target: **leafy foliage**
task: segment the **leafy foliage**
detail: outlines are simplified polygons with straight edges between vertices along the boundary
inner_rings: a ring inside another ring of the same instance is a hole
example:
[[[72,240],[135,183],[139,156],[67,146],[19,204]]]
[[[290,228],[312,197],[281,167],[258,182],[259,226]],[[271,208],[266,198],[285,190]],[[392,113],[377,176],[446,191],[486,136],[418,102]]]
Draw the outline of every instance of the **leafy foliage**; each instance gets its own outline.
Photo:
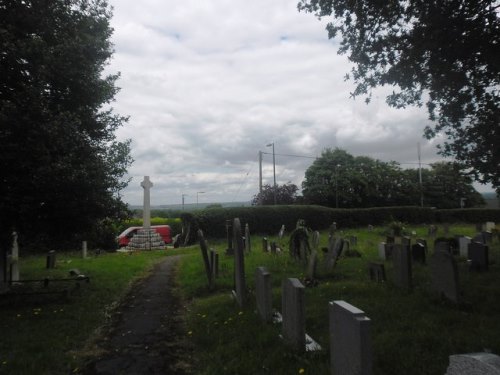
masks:
[[[274,188],[274,187],[268,184],[264,185],[261,192],[254,196],[252,200],[252,205],[267,205],[276,204],[283,205],[292,204],[297,201],[297,195],[298,187],[290,182],[286,184],[280,185],[276,185],[276,193]],[[276,194],[276,203],[274,198],[275,194]]]
[[[125,122],[127,118],[114,114],[109,105],[117,91],[115,84],[118,75],[104,75],[104,69],[113,52],[110,40],[112,30],[109,23],[111,15],[106,1],[94,0],[15,1],[7,0],[0,3],[0,40],[2,47],[0,58],[0,142],[3,148],[0,158],[1,177],[0,192],[1,231],[10,232],[14,227],[26,241],[36,241],[38,247],[45,241],[52,248],[63,246],[62,240],[76,240],[79,235],[92,232],[101,220],[107,218],[123,218],[126,214],[126,208],[118,192],[128,184],[122,178],[131,162],[129,141],[120,142],[115,139],[114,131]]]
[[[304,198],[309,203],[341,208],[375,207],[413,205],[421,205],[421,196],[418,170],[412,169],[403,170],[396,162],[384,162],[363,156],[354,157],[345,151],[338,148],[334,150],[328,149],[306,170],[305,179],[302,186]],[[472,186],[472,180],[457,163],[451,163],[440,162],[431,165],[431,169],[422,169],[422,195],[426,206],[442,208],[456,208],[461,207],[460,202],[464,202],[464,207],[472,207],[484,204],[482,197]]]
[[[327,27],[329,38],[341,37],[339,54],[348,54],[348,59],[356,65],[346,79],[352,79],[356,85],[353,96],[366,95],[369,103],[372,88],[385,85],[395,88],[387,98],[388,104],[397,108],[403,108],[409,105],[426,105],[434,127],[427,127],[425,134],[429,139],[443,133],[448,139],[442,146],[440,152],[445,155],[452,155],[470,171],[479,181],[492,183],[500,194],[500,147],[500,129],[499,125],[500,111],[500,67],[498,55],[500,36],[499,2],[495,0],[453,1],[408,1],[398,0],[373,2],[333,0],[329,1],[313,0],[299,0],[298,9],[313,13],[319,17],[334,17]]]

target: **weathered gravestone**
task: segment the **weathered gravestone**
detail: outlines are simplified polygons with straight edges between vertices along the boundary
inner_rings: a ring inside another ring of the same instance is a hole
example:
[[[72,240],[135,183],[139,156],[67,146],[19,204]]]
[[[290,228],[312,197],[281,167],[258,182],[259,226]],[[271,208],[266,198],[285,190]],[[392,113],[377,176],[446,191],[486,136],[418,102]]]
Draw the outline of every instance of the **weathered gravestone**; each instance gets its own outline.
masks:
[[[384,282],[386,281],[386,277],[384,264],[380,263],[369,262],[368,264],[370,279],[373,281],[380,282]]]
[[[403,236],[400,238],[400,242],[403,247],[410,247],[411,245],[411,238],[407,236]]]
[[[278,249],[276,242],[272,241],[270,245],[270,250],[272,254],[276,254],[277,252],[277,247]]]
[[[248,222],[245,226],[245,249],[247,252],[251,252],[251,242],[249,225]]]
[[[86,259],[87,257],[87,241],[82,241],[82,252],[81,254],[83,259]]]
[[[378,251],[380,259],[385,260],[393,259],[392,258],[394,243],[389,243],[381,242],[378,247]]]
[[[394,279],[394,283],[399,287],[403,289],[412,290],[412,267],[410,249],[408,246],[398,245],[400,244],[395,244],[393,250]]]
[[[257,267],[255,274],[255,286],[256,300],[257,310],[259,315],[263,321],[268,322],[272,320],[273,313],[272,308],[272,296],[271,275],[265,267]]]
[[[433,237],[435,237],[437,233],[437,227],[433,225],[430,225],[428,228],[428,236]]]
[[[331,375],[370,375],[372,372],[372,352],[370,334],[370,320],[363,311],[355,307],[344,301],[334,301],[329,303],[329,320]]]
[[[463,236],[458,238],[459,248],[459,253],[460,257],[468,258],[468,247],[471,242],[471,237],[465,236]]]
[[[375,229],[374,228],[373,225],[369,224],[371,225],[368,225],[368,231],[371,232]]]
[[[327,271],[329,271],[333,269],[338,259],[342,253],[344,242],[342,238],[336,238],[332,237],[329,242],[327,255],[326,260],[326,267]]]
[[[483,271],[488,270],[489,260],[489,255],[488,257],[489,250],[488,246],[484,244],[476,242],[471,242],[468,246],[468,258],[471,262],[470,270]]]
[[[295,350],[302,351],[305,349],[306,342],[305,333],[305,300],[304,287],[297,278],[289,278],[284,280],[283,279],[282,292],[282,316],[283,320],[282,329],[282,335],[285,341],[292,346]]]
[[[417,243],[412,245],[411,249],[412,257],[413,262],[417,262],[422,264],[426,264],[426,253],[424,245],[420,243]]]
[[[233,242],[235,246],[234,253],[234,273],[235,287],[234,294],[238,304],[241,308],[244,304],[246,295],[245,268],[244,267],[244,250],[243,241],[241,233],[241,227],[240,220],[236,217],[233,221]]]
[[[349,236],[348,240],[349,240],[350,243],[353,247],[357,245],[357,236]]]
[[[492,232],[488,231],[482,231],[481,233],[483,236],[485,245],[486,244],[490,244],[492,242],[493,238],[493,236]]]
[[[484,233],[478,233],[472,238],[472,242],[476,242],[484,244],[486,244],[486,240],[483,234]]]
[[[211,263],[209,258],[208,249],[204,236],[203,232],[200,228],[197,233],[198,235],[199,242],[200,244],[200,248],[202,255],[203,260],[208,281],[208,286],[211,290],[212,289],[213,285],[213,271]]]
[[[500,356],[490,353],[472,353],[470,354],[466,354],[450,355],[449,358],[450,362],[445,375],[500,375]]]
[[[430,264],[432,287],[441,297],[445,297],[455,303],[460,303],[460,295],[458,277],[458,271],[456,261],[450,253],[446,251],[436,251],[431,257]]]
[[[485,231],[489,231],[490,232],[494,230],[496,228],[495,223],[496,222],[486,222],[483,227],[484,232]]]
[[[19,252],[18,237],[17,232],[13,232],[12,235],[12,243],[11,256],[10,273],[10,277],[11,281],[16,282],[14,281],[19,281]]]
[[[285,234],[285,225],[282,225],[278,234],[279,241],[280,240],[282,240]]]
[[[306,279],[310,280],[314,280],[316,277],[318,251],[320,236],[319,231],[314,231],[312,237],[312,245],[311,256],[309,257],[307,269],[306,274]]]
[[[51,269],[55,268],[56,262],[56,254],[55,250],[52,250],[48,252],[46,258],[46,267],[47,269]]]
[[[264,252],[268,252],[268,240],[265,236],[262,240],[262,251]]]
[[[389,243],[394,244],[395,242],[395,236],[386,236],[386,241],[385,241],[388,245]]]

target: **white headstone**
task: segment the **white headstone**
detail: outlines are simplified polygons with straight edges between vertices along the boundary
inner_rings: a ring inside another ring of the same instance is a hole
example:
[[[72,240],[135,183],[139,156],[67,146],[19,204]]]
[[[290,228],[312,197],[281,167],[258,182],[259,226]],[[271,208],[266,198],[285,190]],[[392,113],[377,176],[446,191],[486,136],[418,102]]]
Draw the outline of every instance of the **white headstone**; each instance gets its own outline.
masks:
[[[468,258],[468,246],[471,242],[471,237],[463,236],[464,237],[459,237],[459,253],[460,257]]]
[[[142,186],[144,190],[143,211],[143,228],[148,230],[151,226],[151,220],[150,216],[151,212],[150,199],[150,190],[153,186],[153,183],[150,181],[149,176],[144,176],[144,179],[141,183],[141,188]]]

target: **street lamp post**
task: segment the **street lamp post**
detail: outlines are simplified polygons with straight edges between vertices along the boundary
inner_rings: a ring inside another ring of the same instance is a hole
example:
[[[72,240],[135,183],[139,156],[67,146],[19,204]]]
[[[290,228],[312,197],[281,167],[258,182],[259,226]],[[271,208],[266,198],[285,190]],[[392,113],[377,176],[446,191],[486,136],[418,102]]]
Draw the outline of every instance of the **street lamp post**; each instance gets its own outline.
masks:
[[[185,196],[188,196],[188,194],[182,194],[182,210],[184,210],[185,198]]]
[[[266,147],[271,147],[272,145],[273,163],[273,174],[274,182],[273,191],[274,205],[278,204],[277,203],[277,198],[276,193],[277,195],[276,182],[276,177],[275,158],[275,146],[274,142],[271,143],[266,145]]]
[[[206,192],[201,191],[199,192],[197,192],[197,196],[196,205],[198,209],[199,198],[199,194],[203,194]]]

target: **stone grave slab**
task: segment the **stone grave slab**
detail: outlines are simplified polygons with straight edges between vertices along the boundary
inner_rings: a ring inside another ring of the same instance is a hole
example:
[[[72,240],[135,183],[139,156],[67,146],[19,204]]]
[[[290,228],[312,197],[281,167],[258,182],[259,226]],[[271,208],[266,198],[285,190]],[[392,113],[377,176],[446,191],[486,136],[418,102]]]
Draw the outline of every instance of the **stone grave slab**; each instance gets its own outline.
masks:
[[[271,322],[273,314],[272,307],[272,296],[271,279],[271,275],[265,267],[257,267],[255,274],[255,286],[256,300],[257,310],[259,315],[263,321],[267,322]]]
[[[288,278],[283,281],[282,290],[282,335],[285,341],[289,344],[296,350],[301,351],[305,350],[305,298],[304,287],[298,279],[294,278]]]
[[[469,354],[458,354],[449,356],[449,365],[445,375],[500,375],[500,356],[490,353],[471,353]]]

